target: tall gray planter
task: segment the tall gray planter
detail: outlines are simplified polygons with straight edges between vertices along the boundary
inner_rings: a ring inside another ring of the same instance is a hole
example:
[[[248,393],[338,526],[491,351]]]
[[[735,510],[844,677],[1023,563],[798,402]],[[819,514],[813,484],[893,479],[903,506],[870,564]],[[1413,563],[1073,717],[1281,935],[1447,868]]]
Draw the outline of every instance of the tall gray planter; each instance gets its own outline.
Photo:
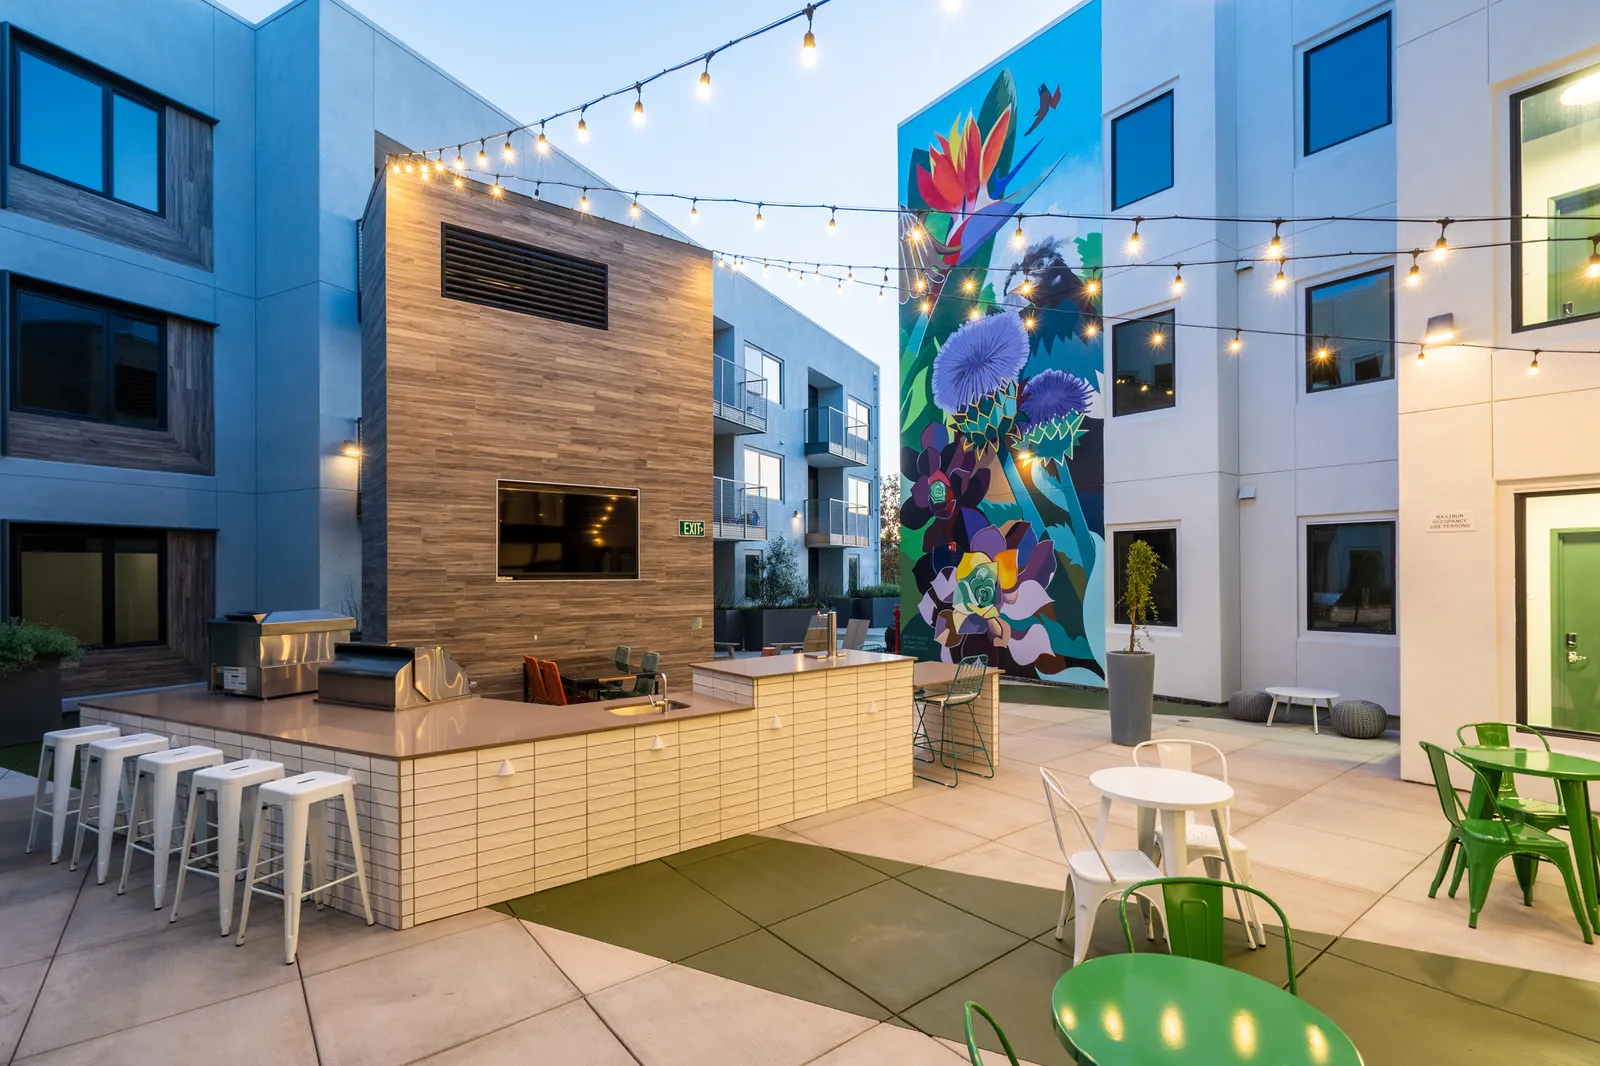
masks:
[[[1150,739],[1153,709],[1154,655],[1148,652],[1107,651],[1107,679],[1112,742],[1119,745],[1132,746]]]
[[[55,660],[36,662],[11,675],[0,679],[0,747],[40,742],[44,733],[62,728],[62,690],[59,663]]]

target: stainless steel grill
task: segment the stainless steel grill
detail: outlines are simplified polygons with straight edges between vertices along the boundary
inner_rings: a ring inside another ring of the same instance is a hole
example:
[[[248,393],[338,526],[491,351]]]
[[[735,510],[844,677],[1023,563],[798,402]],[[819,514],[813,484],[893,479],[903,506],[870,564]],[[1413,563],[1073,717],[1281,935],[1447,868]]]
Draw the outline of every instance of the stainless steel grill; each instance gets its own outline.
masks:
[[[380,710],[393,711],[470,696],[472,685],[461,665],[439,645],[408,646],[366,643],[341,643],[336,646],[333,660],[322,667],[318,680],[318,700]]]
[[[257,698],[269,698],[317,691],[317,673],[322,664],[333,658],[335,644],[348,640],[355,621],[351,617],[321,610],[231,613],[207,623],[210,668],[209,687],[214,691]]]

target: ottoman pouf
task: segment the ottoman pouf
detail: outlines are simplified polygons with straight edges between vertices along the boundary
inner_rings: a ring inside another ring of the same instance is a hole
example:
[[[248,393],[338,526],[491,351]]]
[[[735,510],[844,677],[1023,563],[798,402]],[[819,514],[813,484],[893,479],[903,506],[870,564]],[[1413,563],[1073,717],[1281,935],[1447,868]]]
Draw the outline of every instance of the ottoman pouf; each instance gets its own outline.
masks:
[[[1249,722],[1266,722],[1272,707],[1272,697],[1266,693],[1259,691],[1241,691],[1231,694],[1229,701],[1229,711],[1232,719]]]
[[[1389,716],[1383,707],[1373,702],[1361,700],[1345,700],[1334,705],[1331,710],[1330,721],[1336,732],[1345,737],[1361,739],[1370,739],[1379,737],[1386,731]]]

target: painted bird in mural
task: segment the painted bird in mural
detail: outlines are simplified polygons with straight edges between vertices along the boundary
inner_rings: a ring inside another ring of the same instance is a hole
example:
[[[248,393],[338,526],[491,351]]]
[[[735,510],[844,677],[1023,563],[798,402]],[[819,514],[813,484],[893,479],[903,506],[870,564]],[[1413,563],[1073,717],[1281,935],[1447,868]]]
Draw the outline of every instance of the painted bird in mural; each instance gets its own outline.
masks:
[[[1046,84],[1041,84],[1038,89],[1039,97],[1039,106],[1032,123],[1025,132],[1024,136],[1032,134],[1048,114],[1059,105],[1061,98],[1061,89],[1059,84],[1052,94]]]
[[[1050,237],[1029,246],[1018,263],[1007,272],[1005,290],[1024,299],[1025,303],[1039,309],[1052,310],[1066,306],[1080,314],[1091,315],[1095,312],[1093,296],[1085,291],[1083,281],[1068,263],[1062,253],[1058,239]]]

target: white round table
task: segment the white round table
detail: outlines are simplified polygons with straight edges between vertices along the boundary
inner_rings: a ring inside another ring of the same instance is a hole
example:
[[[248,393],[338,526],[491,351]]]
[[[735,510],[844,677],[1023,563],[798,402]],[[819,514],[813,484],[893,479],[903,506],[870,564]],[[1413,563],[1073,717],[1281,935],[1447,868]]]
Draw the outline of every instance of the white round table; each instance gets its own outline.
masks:
[[[1324,702],[1330,715],[1333,705],[1340,697],[1340,693],[1330,690],[1302,687],[1281,686],[1269,687],[1264,690],[1273,699],[1266,726],[1271,727],[1279,703],[1290,705],[1297,703],[1310,705],[1314,734],[1319,733],[1317,713]]]
[[[1160,767],[1122,766],[1099,770],[1090,775],[1090,784],[1102,795],[1096,831],[1096,843],[1103,843],[1113,800],[1135,805],[1138,813],[1138,845],[1140,850],[1153,855],[1156,846],[1155,820],[1158,813],[1161,820],[1162,872],[1169,877],[1185,876],[1188,867],[1187,820],[1188,812],[1209,811],[1216,832],[1229,880],[1238,881],[1228,843],[1228,832],[1221,812],[1230,805],[1235,792],[1227,782],[1202,774]],[[1257,946],[1251,926],[1255,921],[1253,902],[1249,906],[1250,919],[1244,923],[1251,948]],[[1247,914],[1247,906],[1238,890],[1233,891],[1240,916]]]

